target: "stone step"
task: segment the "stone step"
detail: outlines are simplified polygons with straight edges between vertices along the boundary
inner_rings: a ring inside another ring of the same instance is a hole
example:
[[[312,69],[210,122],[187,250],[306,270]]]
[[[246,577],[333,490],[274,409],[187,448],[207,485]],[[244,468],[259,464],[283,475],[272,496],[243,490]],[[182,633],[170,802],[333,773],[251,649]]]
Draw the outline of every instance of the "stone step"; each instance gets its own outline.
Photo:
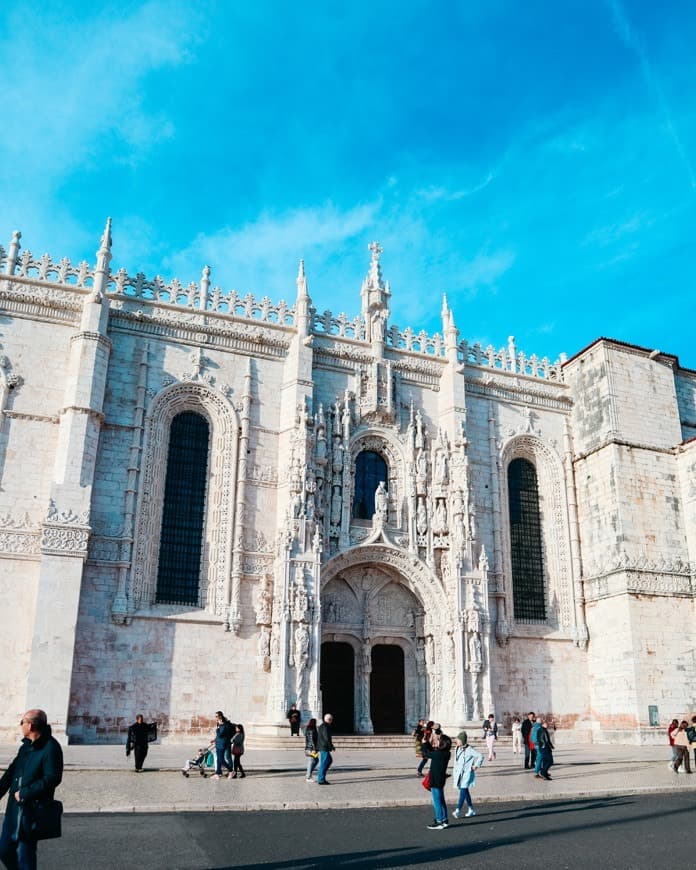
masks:
[[[337,750],[360,750],[381,749],[404,750],[409,751],[414,749],[414,740],[412,736],[404,734],[348,735],[338,735],[334,734],[333,740]],[[263,735],[256,735],[252,733],[247,735],[245,743],[248,748],[281,750],[285,749],[290,750],[304,748],[304,734],[299,737]],[[468,729],[469,742],[476,745],[484,745],[484,738]],[[511,745],[511,736],[502,736],[498,738],[498,746]],[[456,733],[450,734],[453,738]]]

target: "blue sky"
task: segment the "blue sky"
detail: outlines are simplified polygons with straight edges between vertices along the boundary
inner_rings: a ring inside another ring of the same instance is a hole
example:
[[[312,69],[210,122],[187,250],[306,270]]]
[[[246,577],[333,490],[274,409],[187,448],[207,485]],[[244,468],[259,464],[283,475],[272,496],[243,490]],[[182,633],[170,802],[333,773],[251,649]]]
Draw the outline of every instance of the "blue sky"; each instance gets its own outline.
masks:
[[[601,334],[679,355],[682,364],[696,369],[694,266],[696,219],[696,3],[678,0],[600,0],[453,2],[208,2],[30,3],[19,0],[0,10],[0,86],[3,133],[0,137],[0,242],[6,247],[15,228],[33,253],[93,261],[104,219],[114,217],[113,266],[189,282],[209,263],[214,284],[276,299],[293,297],[298,259],[306,260],[310,292],[317,308],[358,313],[360,285],[369,265],[368,241],[381,241],[383,273],[392,285],[392,323],[438,331],[441,294],[446,291],[462,338],[502,347],[511,333],[527,354],[572,355]]]

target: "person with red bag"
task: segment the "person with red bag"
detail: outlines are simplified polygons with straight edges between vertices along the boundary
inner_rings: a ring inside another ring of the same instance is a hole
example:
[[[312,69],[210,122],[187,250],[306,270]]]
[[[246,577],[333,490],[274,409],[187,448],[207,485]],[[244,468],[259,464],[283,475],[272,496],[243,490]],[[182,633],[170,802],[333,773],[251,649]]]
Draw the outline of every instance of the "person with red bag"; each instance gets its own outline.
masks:
[[[429,830],[441,830],[448,827],[448,812],[444,794],[444,790],[447,774],[447,767],[450,761],[452,741],[450,737],[442,733],[437,727],[433,732],[430,747],[426,750],[430,763],[430,769],[423,783],[426,788],[429,784],[434,812],[433,822],[427,826]]]

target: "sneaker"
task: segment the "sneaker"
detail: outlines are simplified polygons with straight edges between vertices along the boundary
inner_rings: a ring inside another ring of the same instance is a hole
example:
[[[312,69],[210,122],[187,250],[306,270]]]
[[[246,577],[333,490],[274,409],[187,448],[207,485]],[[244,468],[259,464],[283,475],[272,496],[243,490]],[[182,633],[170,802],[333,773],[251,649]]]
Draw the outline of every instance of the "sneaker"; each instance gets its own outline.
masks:
[[[212,780],[217,780],[221,779],[221,776],[215,773],[211,777]]]
[[[428,828],[426,829],[433,830],[439,830],[440,828],[440,823],[434,821],[426,827]]]
[[[460,811],[459,809],[455,809],[453,812],[453,816],[456,820],[457,819],[460,817]]]
[[[474,809],[472,808],[470,808],[465,815],[465,817],[472,817],[476,815],[476,813]]]
[[[438,829],[445,829],[449,827],[448,821],[446,820],[445,820],[438,825]]]
[[[306,781],[309,782],[313,782],[313,780],[311,776],[310,777],[306,777]]]

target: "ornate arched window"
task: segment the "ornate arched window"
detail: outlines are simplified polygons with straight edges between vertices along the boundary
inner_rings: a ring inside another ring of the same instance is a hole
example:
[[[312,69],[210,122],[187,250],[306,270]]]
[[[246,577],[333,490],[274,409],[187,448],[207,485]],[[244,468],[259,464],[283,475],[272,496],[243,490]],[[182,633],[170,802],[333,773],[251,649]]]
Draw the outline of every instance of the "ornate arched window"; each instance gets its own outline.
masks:
[[[546,607],[542,550],[542,530],[536,467],[525,458],[515,458],[508,465],[507,473],[514,616],[516,620],[542,621],[546,619]]]
[[[200,586],[201,560],[203,541],[210,433],[208,422],[202,415],[186,410],[176,416],[171,422],[164,495],[156,594],[156,603],[202,606]]]
[[[380,482],[384,482],[387,489],[389,485],[388,465],[379,453],[369,450],[364,450],[357,455],[355,465],[355,484],[353,504],[353,517],[359,519],[371,519],[375,512],[375,492]]]

